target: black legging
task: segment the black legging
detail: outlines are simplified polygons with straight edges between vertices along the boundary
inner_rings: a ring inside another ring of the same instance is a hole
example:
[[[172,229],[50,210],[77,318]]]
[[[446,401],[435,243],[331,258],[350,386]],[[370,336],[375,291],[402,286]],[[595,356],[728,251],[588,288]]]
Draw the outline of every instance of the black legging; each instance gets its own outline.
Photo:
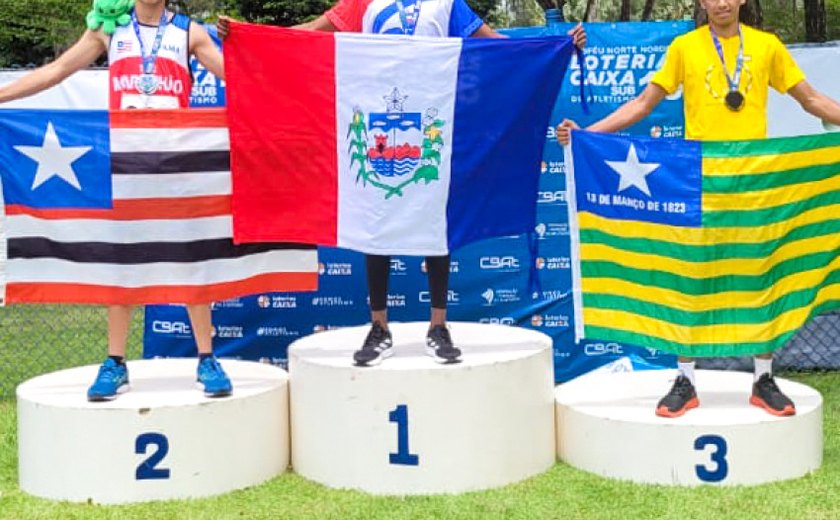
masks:
[[[366,264],[367,278],[370,300],[370,307],[372,311],[384,311],[387,307],[387,297],[390,263],[390,256],[374,255],[366,255]],[[426,264],[429,281],[431,308],[446,309],[447,305],[449,273],[450,269],[450,255],[444,256],[434,256],[426,257]]]

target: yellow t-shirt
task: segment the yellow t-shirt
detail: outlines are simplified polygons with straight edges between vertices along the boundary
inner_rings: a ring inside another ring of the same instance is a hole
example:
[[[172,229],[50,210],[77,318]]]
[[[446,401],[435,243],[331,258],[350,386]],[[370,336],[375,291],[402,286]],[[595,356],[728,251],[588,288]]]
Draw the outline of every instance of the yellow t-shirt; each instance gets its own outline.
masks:
[[[724,99],[729,90],[727,79],[708,26],[704,26],[676,38],[668,48],[664,65],[653,77],[652,82],[660,86],[670,95],[683,85],[686,138],[704,140],[739,140],[765,138],[767,133],[767,110],[768,85],[783,94],[806,78],[777,36],[741,24],[744,45],[743,64],[738,90],[745,96],[745,105],[741,111],[736,112],[727,108]],[[720,38],[728,71],[733,76],[739,48],[739,36]]]

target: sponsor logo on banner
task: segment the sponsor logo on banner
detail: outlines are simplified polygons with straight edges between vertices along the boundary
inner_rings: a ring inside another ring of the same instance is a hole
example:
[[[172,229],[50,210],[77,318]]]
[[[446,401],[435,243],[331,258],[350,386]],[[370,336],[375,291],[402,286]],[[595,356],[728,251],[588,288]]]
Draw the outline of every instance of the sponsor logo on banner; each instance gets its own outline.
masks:
[[[535,232],[540,240],[569,235],[569,228],[568,223],[544,222],[540,222],[535,227]]]
[[[620,355],[624,354],[623,348],[621,344],[611,342],[609,343],[596,343],[586,344],[584,347],[584,351],[585,355],[593,357],[596,356],[600,356],[609,354],[614,355]]]
[[[211,330],[211,336],[215,338],[244,338],[244,330],[242,326],[218,325],[214,325]]]
[[[295,330],[288,329],[287,327],[281,326],[262,326],[257,328],[257,336],[272,337],[295,337],[300,336],[300,332]]]
[[[485,301],[484,306],[492,306],[497,304],[518,302],[521,300],[518,289],[514,288],[506,289],[499,289],[487,288],[481,295]]]
[[[190,324],[182,321],[158,320],[153,320],[152,325],[152,331],[159,334],[182,336],[191,336],[192,332]]]
[[[516,323],[515,319],[511,317],[483,317],[479,319],[479,323],[488,324],[494,324],[510,326],[514,326]]]
[[[400,259],[396,258],[392,258],[390,261],[390,272],[395,275],[406,275],[408,270],[406,262]]]
[[[570,257],[537,257],[535,261],[536,268],[541,270],[544,269],[552,270],[563,269],[571,269],[571,261]]]
[[[197,60],[190,60],[194,71],[193,75],[194,79],[191,92],[191,104],[195,106],[220,106],[224,105],[224,89],[219,87],[224,86],[224,82],[220,82],[217,77],[210,72]]]
[[[554,290],[545,290],[541,292],[533,292],[531,296],[533,300],[541,299],[547,301],[557,301],[561,299],[570,295],[571,291],[565,291],[556,289]]]
[[[387,305],[389,307],[406,307],[407,300],[405,294],[388,294]]]
[[[518,272],[520,269],[520,263],[518,257],[507,255],[509,256],[482,256],[479,261],[479,267],[483,270],[490,270],[502,272]]]
[[[319,262],[319,274],[329,276],[352,276],[352,264],[348,262],[329,262],[327,263]]]
[[[447,294],[447,301],[449,304],[456,305],[460,304],[460,294],[453,290],[449,290]],[[431,303],[430,291],[420,291],[418,294],[418,298],[419,302],[424,303]]]
[[[683,136],[684,132],[683,126],[679,125],[667,125],[663,126],[657,125],[652,125],[649,132],[651,137],[656,138],[664,137],[671,138],[679,138]]]
[[[551,190],[549,191],[539,191],[537,203],[545,205],[561,205],[566,204],[566,190]]]
[[[567,315],[557,314],[534,314],[531,318],[531,325],[535,327],[554,328],[569,328],[569,318]]]
[[[257,297],[257,303],[260,308],[264,309],[293,308],[298,308],[296,296],[266,295],[261,295]]]
[[[450,270],[449,268],[450,273],[459,273],[460,267],[459,261],[451,260],[450,263]],[[427,269],[426,261],[424,258],[420,265],[421,272],[426,273],[428,272]]]
[[[344,307],[353,306],[354,304],[353,300],[345,298],[341,296],[316,296],[312,297],[311,304],[312,306],[333,307]]]
[[[222,309],[239,309],[244,308],[244,301],[240,298],[235,298],[231,299],[217,302],[212,302],[210,306],[211,306],[211,310]]]

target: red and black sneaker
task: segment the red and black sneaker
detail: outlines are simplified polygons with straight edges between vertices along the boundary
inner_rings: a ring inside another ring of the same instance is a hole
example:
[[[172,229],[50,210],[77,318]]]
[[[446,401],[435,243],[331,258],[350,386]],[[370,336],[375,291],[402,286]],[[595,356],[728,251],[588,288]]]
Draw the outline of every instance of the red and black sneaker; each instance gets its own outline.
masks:
[[[750,398],[750,404],[763,408],[769,413],[776,416],[791,416],[796,413],[794,403],[785,395],[781,391],[776,384],[774,378],[769,373],[763,373],[753,386],[752,395]]]
[[[663,417],[674,418],[682,416],[687,410],[698,407],[699,403],[694,386],[688,378],[683,375],[679,375],[676,379],[669,393],[659,401],[656,411],[656,415]]]

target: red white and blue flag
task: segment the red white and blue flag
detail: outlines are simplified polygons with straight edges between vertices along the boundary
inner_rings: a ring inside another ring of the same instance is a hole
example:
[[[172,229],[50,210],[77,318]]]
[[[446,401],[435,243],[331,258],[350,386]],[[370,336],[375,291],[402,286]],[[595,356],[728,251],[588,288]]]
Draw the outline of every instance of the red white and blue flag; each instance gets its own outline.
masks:
[[[229,142],[224,110],[105,111],[99,110],[17,110],[3,110],[0,119],[0,164],[5,202],[5,240],[8,256],[5,266],[6,303],[86,303],[105,304],[204,303],[258,292],[315,290],[317,283],[317,252],[310,246],[271,244],[239,246],[233,245],[230,200]]]
[[[550,115],[574,46],[566,36],[531,39],[461,39],[316,32],[234,23],[225,47],[233,180],[234,232],[236,242],[287,241],[338,246],[374,254],[439,255],[478,239],[528,232],[534,228],[540,162]]]

